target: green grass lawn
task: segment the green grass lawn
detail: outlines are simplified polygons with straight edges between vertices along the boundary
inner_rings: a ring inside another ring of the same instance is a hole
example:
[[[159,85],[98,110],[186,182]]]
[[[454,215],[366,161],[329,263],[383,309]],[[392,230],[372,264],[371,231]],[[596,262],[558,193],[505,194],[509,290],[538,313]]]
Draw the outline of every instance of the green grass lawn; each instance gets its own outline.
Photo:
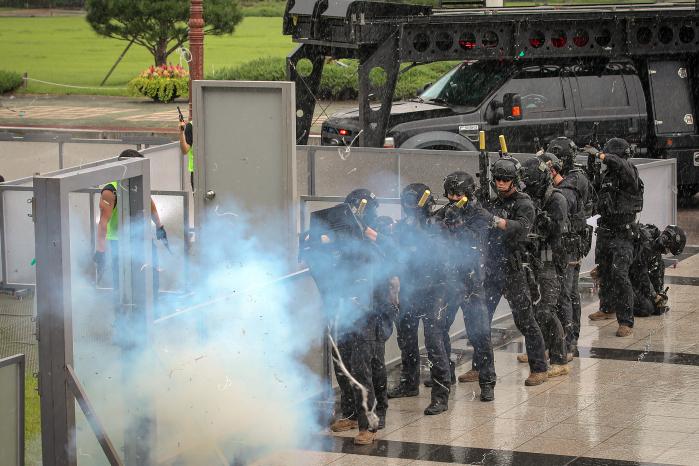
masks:
[[[2,17],[0,21],[0,40],[5,51],[1,68],[21,73],[28,72],[29,77],[54,82],[82,86],[98,86],[125,46],[126,42],[100,36],[93,32],[83,17],[50,17],[18,18]],[[237,27],[233,36],[205,37],[205,74],[220,67],[236,65],[261,56],[286,56],[294,47],[289,36],[282,36],[282,17],[246,17]],[[144,48],[133,45],[106,84],[107,89],[92,90],[59,88],[31,82],[27,92],[44,93],[104,94],[125,95],[125,91],[113,87],[124,87],[128,81],[153,62],[151,56]],[[179,62],[179,55],[173,54],[169,59],[174,63]]]
[[[41,465],[41,434],[40,413],[39,398],[37,390],[37,380],[33,375],[29,374],[25,377],[25,465],[30,466]]]

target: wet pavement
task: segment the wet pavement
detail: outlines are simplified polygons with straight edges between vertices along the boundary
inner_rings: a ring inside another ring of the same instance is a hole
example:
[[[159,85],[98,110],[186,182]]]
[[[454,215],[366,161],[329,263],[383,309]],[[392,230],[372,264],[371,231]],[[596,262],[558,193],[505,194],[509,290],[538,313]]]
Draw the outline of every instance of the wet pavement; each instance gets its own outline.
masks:
[[[564,465],[699,464],[699,305],[699,255],[693,255],[667,270],[671,311],[662,316],[637,319],[633,335],[625,338],[615,337],[616,321],[591,322],[586,316],[597,309],[598,302],[590,294],[583,311],[579,356],[573,362],[571,375],[552,379],[537,387],[523,386],[529,367],[517,362],[515,356],[522,348],[521,338],[495,351],[497,375],[496,400],[491,403],[480,403],[478,383],[458,383],[451,396],[449,412],[435,416],[425,416],[422,412],[429,402],[429,389],[421,388],[419,397],[390,400],[386,429],[379,432],[374,446],[358,447],[350,442],[356,431],[326,435],[313,451],[296,450],[267,456],[254,463],[261,465],[317,464],[348,465],[421,465],[474,464],[509,465]],[[467,346],[462,339],[454,348]],[[463,364],[457,374],[467,369]]]
[[[188,100],[178,99],[171,103],[158,103],[146,98],[69,95],[18,95],[16,96],[0,96],[0,130],[10,128],[40,128],[70,130],[87,130],[138,131],[176,134],[178,123],[177,106],[187,117],[188,107]],[[312,134],[319,134],[322,123],[333,113],[342,109],[356,107],[356,102],[349,101],[341,102],[321,102],[316,105],[313,121]]]
[[[386,426],[373,446],[355,447],[351,441],[356,431],[337,434],[321,433],[313,449],[280,452],[260,458],[254,465],[445,465],[449,464],[562,465],[699,464],[699,285],[699,199],[698,195],[678,207],[678,224],[686,230],[689,247],[679,263],[666,271],[671,311],[662,316],[637,319],[632,337],[616,338],[616,321],[591,322],[586,316],[597,309],[596,295],[585,294],[579,356],[572,363],[573,372],[533,388],[522,385],[529,369],[514,358],[521,349],[521,338],[497,348],[495,355],[498,378],[495,402],[483,403],[478,400],[479,388],[476,383],[458,383],[452,392],[449,412],[436,416],[422,415],[429,401],[429,389],[422,387],[419,397],[391,400]],[[0,126],[35,126],[66,128],[100,127],[177,131],[177,106],[186,107],[186,102],[158,104],[131,98],[21,96],[14,99],[0,98]],[[0,297],[0,357],[19,351],[30,353],[30,368],[36,366],[36,342],[31,335],[31,305],[6,297]],[[454,353],[460,356],[470,354],[466,339],[454,343]],[[461,358],[458,374],[466,370],[469,358]],[[392,371],[391,384],[396,382],[398,372]],[[318,108],[318,124],[324,117]]]

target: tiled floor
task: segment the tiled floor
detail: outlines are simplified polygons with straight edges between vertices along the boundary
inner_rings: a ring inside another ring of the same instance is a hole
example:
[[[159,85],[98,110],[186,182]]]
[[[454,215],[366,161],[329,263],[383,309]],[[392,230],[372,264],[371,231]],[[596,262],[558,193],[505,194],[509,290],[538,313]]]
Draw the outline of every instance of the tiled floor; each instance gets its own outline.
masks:
[[[523,382],[529,367],[516,363],[513,345],[495,352],[498,379],[495,402],[480,403],[477,384],[458,384],[453,391],[449,411],[436,417],[421,414],[429,399],[429,390],[422,387],[420,397],[391,400],[386,429],[379,432],[379,440],[373,447],[354,447],[351,443],[352,431],[338,435],[324,434],[326,442],[316,451],[285,452],[261,459],[257,464],[407,465],[476,464],[635,464],[650,463],[699,465],[699,299],[699,285],[670,285],[671,312],[664,316],[638,319],[633,336],[624,339],[614,336],[616,321],[591,322],[585,316],[595,310],[596,302],[592,301],[583,309],[583,326],[579,343],[584,357],[574,359],[570,376],[553,379],[538,387],[524,387]],[[668,277],[699,277],[699,254],[668,270]]]

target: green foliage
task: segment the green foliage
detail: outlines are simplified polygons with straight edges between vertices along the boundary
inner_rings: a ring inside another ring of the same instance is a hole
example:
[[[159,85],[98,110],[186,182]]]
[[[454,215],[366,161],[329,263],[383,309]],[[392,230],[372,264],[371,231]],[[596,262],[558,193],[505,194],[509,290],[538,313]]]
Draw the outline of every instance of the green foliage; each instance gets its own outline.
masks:
[[[244,17],[283,17],[286,5],[286,1],[268,0],[263,0],[261,1],[243,1],[241,5],[242,11]]]
[[[324,65],[320,88],[316,97],[320,99],[335,100],[347,100],[356,99],[358,95],[358,62],[354,60],[331,60]],[[255,81],[264,80],[277,81],[286,79],[284,58],[266,57],[251,61],[236,67],[221,69],[211,75],[209,79],[232,80],[250,80]],[[394,99],[404,99],[412,97],[428,83],[433,83],[454,66],[458,62],[440,62],[418,66],[407,71],[399,76],[394,95]],[[375,69],[370,72],[370,80],[375,84],[380,84],[386,80],[385,72],[379,69]],[[306,76],[312,71],[310,62],[302,60],[297,67],[299,74]]]
[[[0,70],[0,94],[11,92],[19,88],[22,84],[23,80],[21,75],[17,73],[9,71]]]
[[[142,47],[132,46],[116,68],[104,87],[97,87],[125,48],[126,42],[97,35],[82,16],[28,18],[24,17],[3,17],[0,35],[4,48],[2,68],[28,73],[30,77],[52,82],[94,87],[94,89],[78,89],[55,86],[29,81],[27,93],[127,95],[126,84],[152,62],[151,55]],[[281,34],[282,18],[249,17],[239,24],[233,35],[205,36],[205,66],[207,73],[223,67],[239,65],[260,56],[271,56],[284,57],[293,50],[292,38]],[[179,55],[175,53],[170,56],[172,63],[179,63]]]
[[[128,41],[132,40],[145,48],[153,55],[156,66],[166,64],[168,56],[188,40],[189,0],[161,0],[153,1],[131,0],[87,0],[85,5],[87,13],[86,19],[95,32],[104,36]],[[237,0],[207,0],[204,11],[205,33],[211,35],[232,34],[236,25],[243,19]]]
[[[129,92],[134,95],[141,95],[152,98],[155,101],[167,103],[181,96],[188,96],[188,72],[183,68],[178,65],[166,65],[158,67],[151,66],[131,81],[128,85]]]

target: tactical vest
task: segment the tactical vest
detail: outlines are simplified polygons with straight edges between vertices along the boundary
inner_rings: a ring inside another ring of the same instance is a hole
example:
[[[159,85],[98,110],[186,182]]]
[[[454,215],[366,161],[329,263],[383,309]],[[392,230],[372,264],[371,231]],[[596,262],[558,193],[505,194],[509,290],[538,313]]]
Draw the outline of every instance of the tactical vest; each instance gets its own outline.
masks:
[[[115,188],[114,192],[115,200],[111,216],[107,224],[107,231],[106,240],[118,240],[118,224],[119,226],[118,217],[118,213],[116,209],[117,203],[117,195],[116,193],[118,189],[117,182],[115,181],[108,184]]]
[[[635,176],[636,184],[636,190],[631,187],[624,189],[620,188],[620,177],[607,171],[603,175],[598,201],[598,211],[602,218],[607,221],[618,224],[631,222],[635,220],[635,215],[643,210],[643,201],[644,185],[638,174],[637,168],[632,165]]]
[[[194,159],[193,140],[190,146],[190,148],[187,153],[188,159],[188,170],[190,173],[194,172]],[[192,125],[192,122],[190,120],[189,125]]]

